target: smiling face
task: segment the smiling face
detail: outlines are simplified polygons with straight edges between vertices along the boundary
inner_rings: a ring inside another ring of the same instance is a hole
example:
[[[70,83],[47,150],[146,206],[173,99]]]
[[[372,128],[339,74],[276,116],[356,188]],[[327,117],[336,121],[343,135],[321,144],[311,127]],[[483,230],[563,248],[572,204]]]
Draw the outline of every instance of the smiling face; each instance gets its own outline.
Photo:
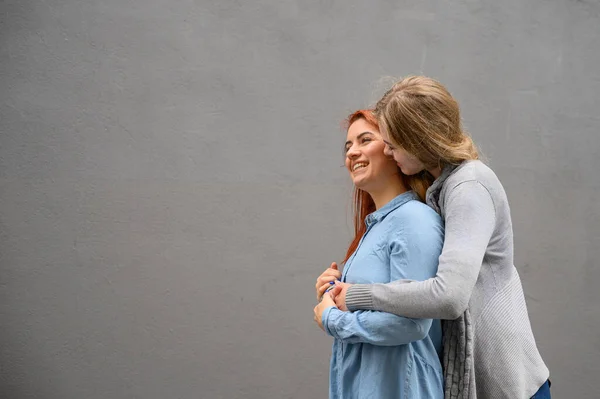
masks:
[[[385,148],[384,151],[386,155],[393,157],[393,158],[397,165],[405,175],[410,176],[419,173],[425,169],[425,165],[415,156],[397,145],[393,144],[389,136],[385,130],[381,130],[382,139],[385,144]]]
[[[371,124],[364,119],[360,118],[351,124],[348,129],[345,147],[346,157],[345,164],[356,187],[368,192],[379,190],[388,183],[390,178],[398,179],[398,169],[394,161],[389,157],[384,154],[385,143],[384,143],[377,127]]]

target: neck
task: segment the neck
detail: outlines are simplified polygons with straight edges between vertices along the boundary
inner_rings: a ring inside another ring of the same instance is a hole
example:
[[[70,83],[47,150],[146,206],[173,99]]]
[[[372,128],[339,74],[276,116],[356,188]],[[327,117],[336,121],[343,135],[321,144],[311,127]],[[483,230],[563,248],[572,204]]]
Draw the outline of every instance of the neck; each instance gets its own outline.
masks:
[[[436,167],[438,168],[428,170],[429,173],[436,179],[440,176],[442,172],[442,168],[440,167]]]
[[[399,195],[403,193],[409,191],[403,183],[401,179],[395,179],[388,182],[379,189],[369,190],[368,193],[372,198],[375,204],[376,209],[379,209],[384,206],[393,199]]]

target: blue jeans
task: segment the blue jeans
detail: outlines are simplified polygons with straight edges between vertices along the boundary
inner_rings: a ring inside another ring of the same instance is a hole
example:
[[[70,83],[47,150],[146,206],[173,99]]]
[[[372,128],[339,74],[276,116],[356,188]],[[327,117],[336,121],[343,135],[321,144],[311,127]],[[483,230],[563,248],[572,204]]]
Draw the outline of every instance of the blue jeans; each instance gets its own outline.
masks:
[[[531,399],[549,399],[551,398],[550,389],[550,382],[548,379],[532,397]]]

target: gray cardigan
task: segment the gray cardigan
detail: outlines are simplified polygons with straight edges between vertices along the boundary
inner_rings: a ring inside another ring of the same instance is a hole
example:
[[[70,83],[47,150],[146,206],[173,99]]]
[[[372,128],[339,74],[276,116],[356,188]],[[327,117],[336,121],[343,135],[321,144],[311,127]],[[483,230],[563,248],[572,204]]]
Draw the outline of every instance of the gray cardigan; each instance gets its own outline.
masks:
[[[548,378],[549,372],[538,351],[530,324],[520,278],[513,264],[513,236],[509,205],[504,189],[493,171],[480,161],[467,161],[456,167],[446,167],[427,192],[427,204],[441,214],[445,221],[445,238],[436,277],[423,281],[401,280],[386,284],[353,285],[348,291],[345,302],[350,310],[364,309],[382,311],[413,318],[433,318],[444,319],[444,362],[446,385],[445,398],[531,398]]]

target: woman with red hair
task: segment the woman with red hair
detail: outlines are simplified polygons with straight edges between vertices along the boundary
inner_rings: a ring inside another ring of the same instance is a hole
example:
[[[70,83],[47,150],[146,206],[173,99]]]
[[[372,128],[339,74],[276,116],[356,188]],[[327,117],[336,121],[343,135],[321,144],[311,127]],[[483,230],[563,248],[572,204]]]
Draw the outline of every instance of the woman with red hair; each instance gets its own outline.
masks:
[[[372,112],[367,110],[360,110],[350,115],[345,146],[345,165],[354,184],[355,237],[348,249],[343,274],[335,264],[318,278],[316,287],[319,304],[314,308],[315,320],[323,330],[334,338],[330,368],[329,397],[333,399],[352,398],[384,398],[443,399],[443,379],[440,358],[442,346],[441,325],[439,320],[425,319],[412,319],[378,311],[345,312],[338,309],[330,292],[325,292],[336,279],[350,283],[387,283],[401,278],[420,282],[436,275],[438,259],[442,248],[443,228],[440,216],[421,201],[429,180],[418,176],[410,178],[403,175],[392,158],[384,154],[385,145]]]

